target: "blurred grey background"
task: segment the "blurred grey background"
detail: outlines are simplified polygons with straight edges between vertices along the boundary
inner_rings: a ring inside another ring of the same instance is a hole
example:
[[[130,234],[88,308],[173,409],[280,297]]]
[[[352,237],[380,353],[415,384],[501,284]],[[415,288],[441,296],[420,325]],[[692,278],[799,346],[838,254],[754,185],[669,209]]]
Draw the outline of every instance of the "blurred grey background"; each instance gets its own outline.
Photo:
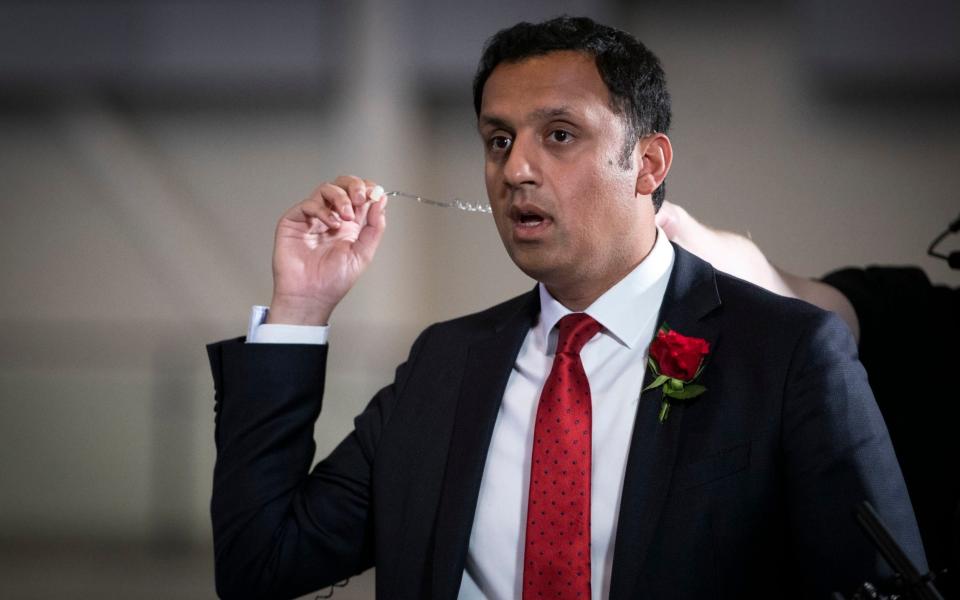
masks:
[[[675,160],[666,195],[711,225],[750,234],[775,263],[812,277],[842,265],[918,264],[936,281],[957,285],[958,276],[924,254],[927,244],[960,209],[960,9],[955,2],[878,0],[703,3],[602,1],[457,3],[432,0],[131,2],[0,2],[0,555],[0,596],[7,598],[85,597],[206,598],[214,596],[208,507],[213,462],[212,389],[203,344],[243,334],[250,305],[270,301],[272,233],[279,214],[337,173],[360,174],[397,189],[439,198],[486,199],[468,86],[484,40],[502,26],[562,14],[586,14],[634,33],[662,58],[673,96]],[[431,322],[486,307],[533,285],[506,258],[489,217],[431,208],[396,198],[389,207],[389,229],[374,265],[334,316],[327,400],[316,433],[319,455],[326,452],[350,429],[352,417],[391,375],[418,331]],[[372,577],[368,573],[335,594],[337,598],[372,598]]]

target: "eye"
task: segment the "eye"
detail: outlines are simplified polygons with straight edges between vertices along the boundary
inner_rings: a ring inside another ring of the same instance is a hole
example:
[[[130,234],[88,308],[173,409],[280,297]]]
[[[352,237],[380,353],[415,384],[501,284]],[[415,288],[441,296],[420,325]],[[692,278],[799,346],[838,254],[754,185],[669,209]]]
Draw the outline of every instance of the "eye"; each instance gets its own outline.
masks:
[[[572,133],[562,129],[552,130],[548,135],[548,138],[556,142],[561,143],[567,143],[573,139]]]
[[[512,143],[511,139],[502,135],[497,135],[490,138],[488,142],[489,149],[494,152],[503,152],[509,149]]]

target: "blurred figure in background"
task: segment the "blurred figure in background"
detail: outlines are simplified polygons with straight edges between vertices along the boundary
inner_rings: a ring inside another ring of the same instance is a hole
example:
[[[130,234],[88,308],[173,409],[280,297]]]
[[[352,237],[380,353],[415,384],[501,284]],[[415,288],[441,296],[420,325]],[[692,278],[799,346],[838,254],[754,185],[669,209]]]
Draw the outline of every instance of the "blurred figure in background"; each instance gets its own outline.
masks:
[[[784,296],[799,298],[837,314],[847,323],[858,342],[860,356],[889,431],[913,503],[931,570],[949,568],[952,574],[945,583],[953,590],[960,561],[960,476],[960,438],[957,431],[960,415],[956,386],[951,379],[960,357],[957,341],[960,337],[960,288],[932,284],[922,269],[914,266],[843,267],[816,279],[789,273],[772,264],[752,240],[733,232],[710,229],[679,206],[666,201],[657,216],[657,223],[670,239],[724,271]]]

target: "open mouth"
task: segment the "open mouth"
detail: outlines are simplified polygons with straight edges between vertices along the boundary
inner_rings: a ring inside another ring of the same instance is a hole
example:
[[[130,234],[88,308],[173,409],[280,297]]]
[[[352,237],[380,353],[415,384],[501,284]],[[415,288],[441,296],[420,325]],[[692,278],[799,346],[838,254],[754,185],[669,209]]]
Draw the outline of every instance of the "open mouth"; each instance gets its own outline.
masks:
[[[544,219],[542,216],[534,213],[526,212],[521,212],[516,220],[520,227],[534,227],[543,223]]]
[[[513,207],[511,210],[511,217],[517,227],[526,229],[535,228],[543,224],[547,221],[547,216],[536,207],[528,206],[523,207]]]

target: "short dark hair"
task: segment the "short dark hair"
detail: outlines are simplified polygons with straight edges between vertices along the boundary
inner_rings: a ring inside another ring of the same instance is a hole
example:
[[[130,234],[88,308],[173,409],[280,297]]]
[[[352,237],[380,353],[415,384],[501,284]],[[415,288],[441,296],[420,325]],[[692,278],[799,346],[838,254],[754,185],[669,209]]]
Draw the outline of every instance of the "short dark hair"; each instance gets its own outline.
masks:
[[[492,71],[502,62],[513,63],[552,52],[569,50],[582,52],[593,56],[600,75],[609,91],[613,110],[624,118],[627,132],[620,164],[626,168],[635,143],[643,136],[656,132],[667,133],[671,119],[670,97],[666,88],[665,75],[658,58],[631,34],[597,23],[588,18],[563,16],[536,24],[522,22],[498,32],[486,42],[473,83],[473,97],[476,114],[480,114],[483,88]],[[654,206],[658,211],[666,194],[662,183],[652,194]]]

